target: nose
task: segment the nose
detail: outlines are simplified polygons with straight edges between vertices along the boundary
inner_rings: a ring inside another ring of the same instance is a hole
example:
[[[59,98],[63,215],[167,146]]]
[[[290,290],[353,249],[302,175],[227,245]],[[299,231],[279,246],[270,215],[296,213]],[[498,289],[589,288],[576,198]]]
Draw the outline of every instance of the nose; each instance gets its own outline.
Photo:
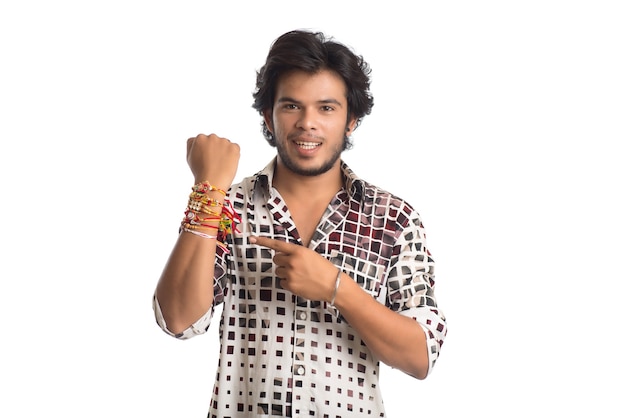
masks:
[[[296,126],[301,129],[306,130],[316,129],[316,124],[315,113],[309,109],[303,108],[300,113],[300,117],[298,119]]]

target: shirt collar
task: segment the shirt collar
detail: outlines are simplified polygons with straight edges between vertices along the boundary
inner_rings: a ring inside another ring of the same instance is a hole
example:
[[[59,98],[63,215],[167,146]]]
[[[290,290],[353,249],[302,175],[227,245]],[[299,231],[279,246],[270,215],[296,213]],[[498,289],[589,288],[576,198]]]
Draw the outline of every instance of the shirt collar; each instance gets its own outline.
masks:
[[[363,197],[364,181],[357,176],[348,166],[342,159],[341,166],[344,190],[346,190],[351,198],[355,199],[360,201]],[[273,194],[271,187],[273,180],[274,171],[276,163],[276,157],[274,157],[264,168],[253,176],[255,184],[254,189],[254,193],[261,193],[270,198]]]

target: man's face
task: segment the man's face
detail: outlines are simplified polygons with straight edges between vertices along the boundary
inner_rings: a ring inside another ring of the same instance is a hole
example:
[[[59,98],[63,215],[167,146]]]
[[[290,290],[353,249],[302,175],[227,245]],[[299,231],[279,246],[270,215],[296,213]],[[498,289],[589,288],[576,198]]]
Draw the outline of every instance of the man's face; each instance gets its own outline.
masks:
[[[345,135],[354,128],[355,120],[351,119],[348,124],[348,113],[345,84],[341,78],[333,72],[326,70],[314,74],[298,71],[288,73],[279,80],[273,110],[265,113],[265,122],[275,137],[279,162],[296,175],[315,176],[325,173],[338,163],[343,148]]]

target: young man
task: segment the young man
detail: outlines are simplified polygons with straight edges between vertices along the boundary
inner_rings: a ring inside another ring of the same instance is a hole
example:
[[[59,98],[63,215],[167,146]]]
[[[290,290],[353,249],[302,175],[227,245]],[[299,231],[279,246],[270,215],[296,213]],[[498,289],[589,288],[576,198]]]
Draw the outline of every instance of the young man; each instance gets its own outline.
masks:
[[[169,334],[182,339],[206,332],[217,304],[224,306],[220,323],[220,359],[208,417],[311,416],[322,417],[385,416],[379,385],[379,361],[422,380],[433,368],[446,333],[446,321],[434,298],[434,263],[426,247],[425,234],[420,217],[407,202],[358,178],[341,159],[342,151],[350,146],[349,137],[374,104],[369,91],[369,68],[366,62],[343,45],[318,33],[292,30],[274,41],[265,64],[258,73],[253,105],[262,116],[264,136],[278,153],[265,169],[232,186],[238,163],[240,146],[216,135],[200,135],[187,141],[187,158],[195,180],[177,241],[156,288],[154,306],[158,324]]]

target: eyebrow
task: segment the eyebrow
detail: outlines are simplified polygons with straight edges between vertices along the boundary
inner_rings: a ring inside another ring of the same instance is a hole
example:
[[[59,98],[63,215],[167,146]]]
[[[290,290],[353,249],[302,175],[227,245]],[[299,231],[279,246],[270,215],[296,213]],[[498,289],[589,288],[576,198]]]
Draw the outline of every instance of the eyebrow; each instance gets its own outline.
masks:
[[[281,97],[277,99],[277,103],[282,103],[286,102],[298,104],[301,104],[301,102],[293,98],[286,96],[285,97]],[[341,103],[335,99],[321,99],[323,100],[319,100],[315,103],[322,104],[334,104],[340,107],[342,107]]]

